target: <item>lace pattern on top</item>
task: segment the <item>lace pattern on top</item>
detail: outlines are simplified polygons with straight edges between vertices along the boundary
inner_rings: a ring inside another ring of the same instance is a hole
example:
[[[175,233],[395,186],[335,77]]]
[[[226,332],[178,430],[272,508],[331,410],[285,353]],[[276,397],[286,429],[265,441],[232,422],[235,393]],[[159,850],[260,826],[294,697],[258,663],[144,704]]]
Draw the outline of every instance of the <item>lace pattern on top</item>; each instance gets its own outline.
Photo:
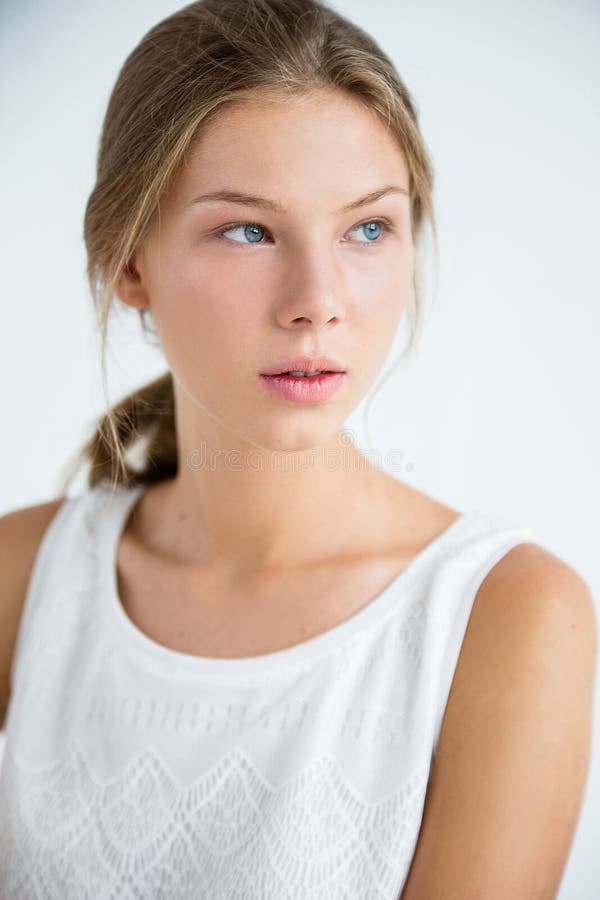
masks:
[[[28,796],[27,817],[0,845],[0,863],[6,900],[102,900],[116,897],[147,900],[259,898],[265,900],[359,897],[363,900],[387,900],[398,896],[414,847],[428,775],[427,765],[416,770],[396,791],[375,804],[368,804],[345,779],[335,759],[322,755],[277,788],[255,769],[246,753],[236,748],[187,788],[182,788],[152,748],[134,757],[120,775],[102,782],[93,775],[80,748],[75,746],[69,758],[46,769],[21,768],[9,750],[0,795],[0,804],[9,804],[14,796]],[[35,867],[27,864],[35,847]]]
[[[435,726],[440,720],[473,596],[481,576],[511,545],[533,539],[531,532],[495,514],[469,513],[431,543],[378,597],[336,628],[284,651],[243,659],[210,659],[179,653],[157,644],[119,614],[111,590],[110,554],[134,494],[119,493],[107,513],[104,490],[93,490],[67,504],[52,523],[36,563],[13,662],[14,690],[7,717],[7,739],[0,779],[0,896],[5,900],[82,900],[192,898],[398,900],[414,852],[426,795]]]

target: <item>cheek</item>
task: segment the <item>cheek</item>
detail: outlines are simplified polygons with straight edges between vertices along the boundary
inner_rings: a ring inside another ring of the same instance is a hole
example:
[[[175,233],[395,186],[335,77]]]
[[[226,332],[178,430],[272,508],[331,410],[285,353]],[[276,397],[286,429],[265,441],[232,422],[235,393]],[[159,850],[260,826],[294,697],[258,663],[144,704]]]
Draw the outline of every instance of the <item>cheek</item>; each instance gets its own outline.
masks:
[[[352,327],[360,339],[365,367],[365,374],[368,380],[373,377],[383,363],[393,343],[407,306],[412,285],[412,268],[403,263],[373,273],[370,280],[353,292]]]
[[[375,331],[388,330],[397,324],[408,301],[412,284],[412,263],[403,256],[384,266],[374,268],[359,281],[355,279],[352,288],[353,306],[361,321],[361,328],[365,328],[365,333]]]
[[[249,340],[241,342],[239,337],[244,334],[248,339],[256,328],[257,311],[246,292],[232,284],[232,279],[215,273],[203,277],[186,278],[180,273],[178,278],[172,281],[169,289],[155,305],[154,319],[164,353],[171,367],[192,373],[232,372],[232,367],[239,361],[241,366],[244,362],[244,348],[247,356]]]

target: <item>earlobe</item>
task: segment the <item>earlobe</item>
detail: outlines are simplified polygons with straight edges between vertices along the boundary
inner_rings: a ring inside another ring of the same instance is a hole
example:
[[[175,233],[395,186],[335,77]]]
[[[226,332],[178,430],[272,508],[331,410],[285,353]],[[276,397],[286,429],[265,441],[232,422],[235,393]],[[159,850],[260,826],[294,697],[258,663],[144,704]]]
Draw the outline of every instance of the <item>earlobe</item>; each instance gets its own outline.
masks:
[[[115,292],[119,299],[125,304],[132,307],[140,309],[148,308],[150,305],[148,296],[139,274],[134,264],[130,259],[116,285]]]

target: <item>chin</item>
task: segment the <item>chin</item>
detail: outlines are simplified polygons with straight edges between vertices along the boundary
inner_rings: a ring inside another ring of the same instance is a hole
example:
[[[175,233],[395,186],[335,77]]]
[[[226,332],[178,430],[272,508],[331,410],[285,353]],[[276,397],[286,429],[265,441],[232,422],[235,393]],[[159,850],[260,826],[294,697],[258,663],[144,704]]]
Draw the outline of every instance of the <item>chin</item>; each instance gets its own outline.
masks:
[[[247,435],[253,443],[258,444],[266,451],[288,453],[314,451],[316,463],[318,454],[326,446],[330,447],[332,440],[342,427],[343,422],[328,423],[315,421],[311,423],[298,421],[298,413],[295,409],[291,411],[296,421],[290,421],[283,428],[281,422],[274,421],[269,425],[266,417],[261,420],[261,427],[253,427]]]

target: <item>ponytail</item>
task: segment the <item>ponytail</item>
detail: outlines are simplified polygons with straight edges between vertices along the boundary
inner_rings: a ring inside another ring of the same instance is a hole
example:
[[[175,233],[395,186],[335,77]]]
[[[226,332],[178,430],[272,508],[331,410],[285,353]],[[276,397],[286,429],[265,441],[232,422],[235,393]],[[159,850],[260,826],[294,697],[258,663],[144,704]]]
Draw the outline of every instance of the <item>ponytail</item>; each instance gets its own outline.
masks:
[[[89,462],[90,466],[87,480],[88,486],[92,487],[102,481],[109,481],[113,488],[119,485],[131,486],[144,483],[150,484],[175,476],[178,466],[175,427],[173,382],[171,372],[167,373],[129,394],[103,414],[97,423],[95,432],[78,453],[62,483],[62,493],[66,490],[75,473],[84,462]],[[135,466],[127,460],[126,454],[138,450],[142,442],[141,458]]]

